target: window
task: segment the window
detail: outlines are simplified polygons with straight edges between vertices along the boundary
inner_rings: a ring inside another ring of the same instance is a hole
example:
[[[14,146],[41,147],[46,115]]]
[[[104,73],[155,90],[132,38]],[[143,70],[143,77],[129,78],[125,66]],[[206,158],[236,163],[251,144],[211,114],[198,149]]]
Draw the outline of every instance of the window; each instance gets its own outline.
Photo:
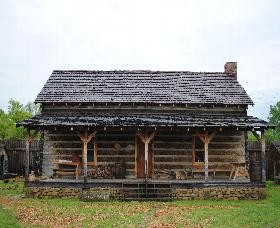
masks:
[[[193,139],[193,160],[192,158],[193,165],[197,165],[204,164],[205,159],[204,154],[205,156],[204,147],[204,143],[198,138],[200,137],[194,136]]]

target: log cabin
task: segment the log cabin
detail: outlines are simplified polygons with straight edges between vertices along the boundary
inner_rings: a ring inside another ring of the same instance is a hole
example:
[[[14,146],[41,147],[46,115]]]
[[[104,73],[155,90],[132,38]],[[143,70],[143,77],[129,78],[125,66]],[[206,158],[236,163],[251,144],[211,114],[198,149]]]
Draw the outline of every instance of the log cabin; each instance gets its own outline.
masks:
[[[78,193],[88,190],[96,193],[93,198],[104,194],[111,199],[118,198],[164,198],[181,199],[224,198],[230,199],[243,198],[259,199],[264,197],[266,176],[264,159],[265,155],[264,131],[271,127],[267,122],[246,114],[248,107],[254,103],[237,80],[237,62],[226,62],[223,72],[157,71],[96,71],[56,70],[55,69],[34,102],[42,104],[41,114],[17,124],[27,129],[26,150],[26,162],[29,161],[29,145],[34,131],[41,131],[44,139],[43,160],[43,175],[50,178],[33,183],[28,181],[29,170],[26,171],[26,187],[30,196],[50,197],[52,191],[57,190],[39,191],[38,189],[59,187],[60,191],[65,188],[76,189]],[[247,131],[252,131],[262,145],[261,165],[255,168],[246,148]],[[53,195],[66,195],[60,192]],[[75,190],[69,195],[76,195]],[[253,175],[250,169],[254,170]]]

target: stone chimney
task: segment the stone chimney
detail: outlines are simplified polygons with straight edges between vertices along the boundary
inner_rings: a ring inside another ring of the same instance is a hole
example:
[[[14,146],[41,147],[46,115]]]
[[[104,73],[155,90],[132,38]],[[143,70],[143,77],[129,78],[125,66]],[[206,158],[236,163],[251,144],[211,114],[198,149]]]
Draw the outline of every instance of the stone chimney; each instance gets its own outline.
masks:
[[[237,78],[237,62],[226,62],[226,64],[224,66],[224,73],[225,73],[230,76],[235,78],[236,80]]]

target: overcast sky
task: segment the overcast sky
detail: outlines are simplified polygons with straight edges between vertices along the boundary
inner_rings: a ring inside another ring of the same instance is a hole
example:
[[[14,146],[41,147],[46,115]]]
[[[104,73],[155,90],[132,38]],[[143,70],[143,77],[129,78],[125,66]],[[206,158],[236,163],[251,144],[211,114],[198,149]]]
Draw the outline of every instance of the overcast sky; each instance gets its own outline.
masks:
[[[269,111],[269,105],[274,104],[280,99],[279,87],[280,83],[280,0],[181,0],[159,1],[149,0],[107,0],[98,1],[68,0],[0,0],[0,108],[7,109],[8,99],[13,98],[24,103],[34,100],[53,70],[60,69],[105,70],[126,69],[212,71],[223,71],[223,66],[226,61],[238,61],[238,80],[255,102],[255,106],[249,109],[249,114],[266,119]]]

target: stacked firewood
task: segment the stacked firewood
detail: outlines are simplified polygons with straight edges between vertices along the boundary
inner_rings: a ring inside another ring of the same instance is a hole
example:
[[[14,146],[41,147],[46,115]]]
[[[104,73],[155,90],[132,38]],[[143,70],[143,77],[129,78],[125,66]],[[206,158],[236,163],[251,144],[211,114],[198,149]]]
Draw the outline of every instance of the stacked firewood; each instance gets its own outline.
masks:
[[[93,179],[111,179],[115,178],[114,166],[113,168],[113,166],[108,164],[109,165],[99,166],[98,166],[88,172],[88,176]]]
[[[157,179],[173,179],[175,178],[175,174],[174,171],[165,169],[158,169],[154,171],[154,177]]]

